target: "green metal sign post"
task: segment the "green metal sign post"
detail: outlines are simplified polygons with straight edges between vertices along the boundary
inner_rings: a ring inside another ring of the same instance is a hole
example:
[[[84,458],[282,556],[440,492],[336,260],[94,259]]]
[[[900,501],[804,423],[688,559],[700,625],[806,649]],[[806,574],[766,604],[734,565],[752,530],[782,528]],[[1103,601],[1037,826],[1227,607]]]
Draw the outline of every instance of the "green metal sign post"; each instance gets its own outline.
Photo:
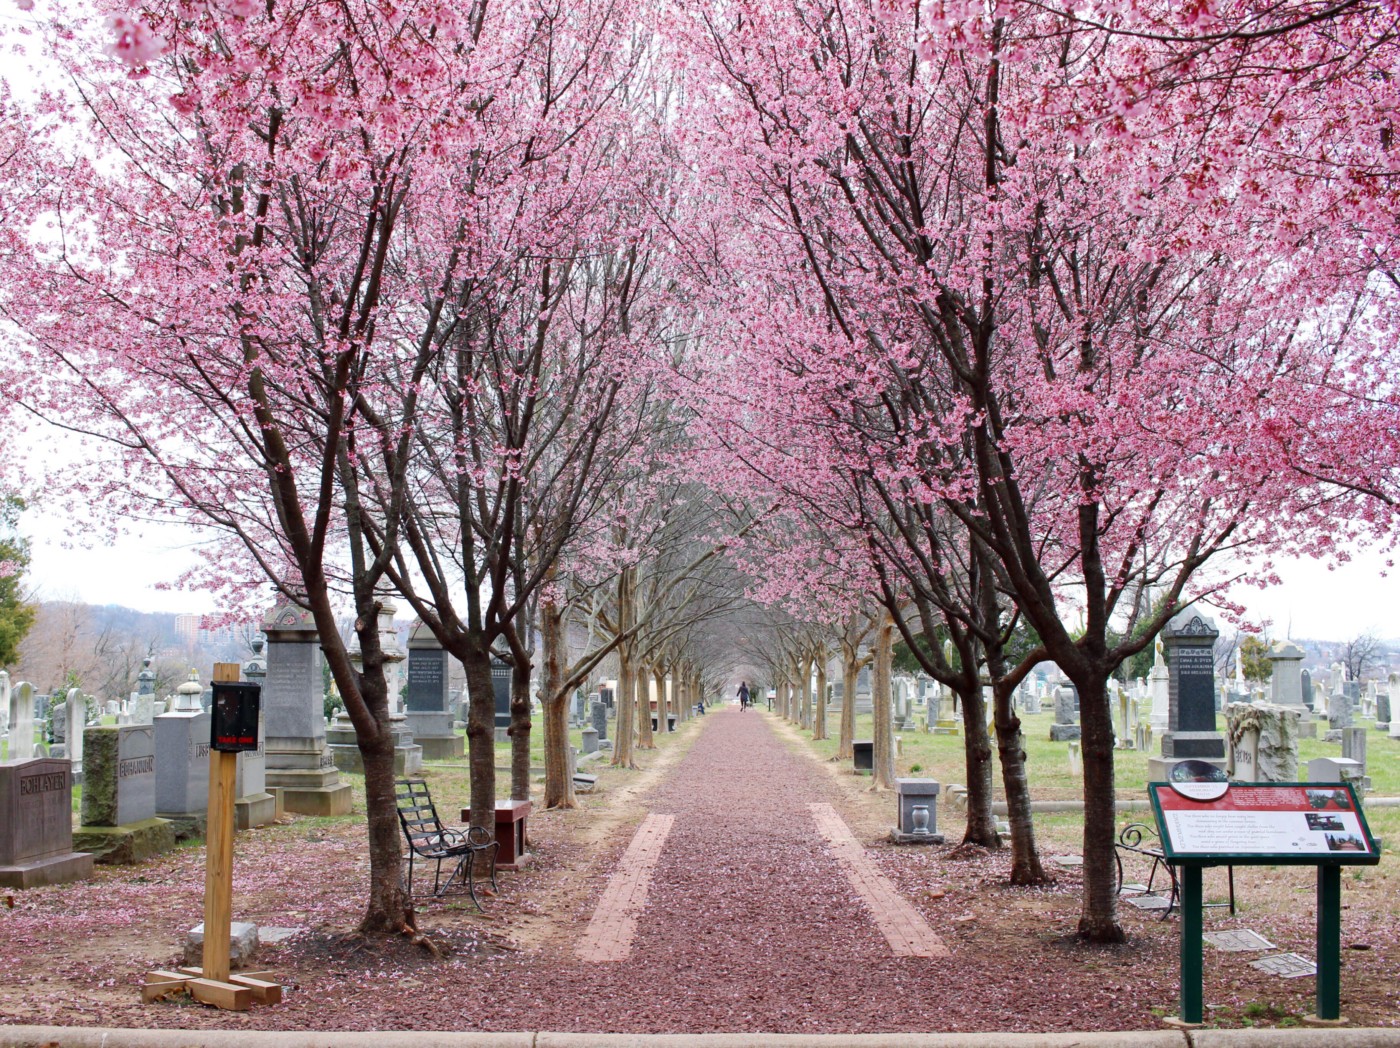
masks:
[[[1317,867],[1316,1018],[1323,1021],[1340,1020],[1341,866],[1378,864],[1381,857],[1352,786],[1347,783],[1280,783],[1232,784],[1207,796],[1205,789],[1193,796],[1191,784],[1152,783],[1149,791],[1167,862],[1177,869],[1181,904],[1180,975],[1180,1020],[1189,1025],[1203,1022],[1203,867],[1225,865],[1312,865]]]

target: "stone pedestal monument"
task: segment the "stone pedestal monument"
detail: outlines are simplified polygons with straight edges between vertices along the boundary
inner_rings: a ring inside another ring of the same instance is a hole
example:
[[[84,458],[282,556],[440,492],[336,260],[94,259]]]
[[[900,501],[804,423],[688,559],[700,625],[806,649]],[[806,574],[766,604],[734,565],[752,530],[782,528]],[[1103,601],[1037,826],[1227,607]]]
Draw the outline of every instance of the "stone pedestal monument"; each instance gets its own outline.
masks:
[[[239,752],[237,756],[235,794],[235,826],[239,831],[274,822],[278,814],[276,797],[266,789],[266,713],[265,708],[259,719],[258,749],[254,751]],[[264,687],[266,678],[265,637],[257,636],[251,643],[253,655],[243,668],[242,675],[245,681]]]
[[[429,760],[461,759],[464,755],[465,738],[454,730],[449,687],[449,657],[431,631],[421,623],[415,623],[408,640],[406,718],[414,739],[422,748],[423,758]]]
[[[351,785],[343,782],[327,747],[319,637],[310,611],[293,604],[279,604],[265,615],[263,631],[267,638],[267,674],[262,692],[262,700],[266,749],[266,785],[282,788],[285,811],[315,815],[342,815],[351,811]]]
[[[1192,606],[1178,614],[1164,628],[1161,635],[1169,673],[1169,710],[1168,727],[1162,737],[1161,756],[1149,759],[1148,781],[1166,781],[1173,766],[1181,760],[1201,760],[1224,769],[1226,765],[1225,736],[1215,729],[1214,643],[1220,634],[1213,621]]]
[[[1296,711],[1299,715],[1298,733],[1299,737],[1315,738],[1317,733],[1317,725],[1304,701],[1302,660],[1307,656],[1304,650],[1293,642],[1285,640],[1274,644],[1268,653],[1272,666],[1270,683],[1272,704]]]

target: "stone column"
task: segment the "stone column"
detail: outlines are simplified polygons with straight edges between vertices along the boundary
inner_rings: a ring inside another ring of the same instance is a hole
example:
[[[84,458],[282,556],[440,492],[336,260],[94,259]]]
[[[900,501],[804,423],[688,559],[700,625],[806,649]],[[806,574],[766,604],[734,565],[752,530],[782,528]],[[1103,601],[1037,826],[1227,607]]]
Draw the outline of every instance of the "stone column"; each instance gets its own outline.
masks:
[[[1148,688],[1151,699],[1151,711],[1149,721],[1154,734],[1160,735],[1168,729],[1170,706],[1170,674],[1164,658],[1162,641],[1159,637],[1154,646],[1154,661],[1149,676]]]
[[[64,711],[66,727],[65,742],[65,755],[71,763],[74,781],[79,783],[83,781],[84,730],[86,726],[87,701],[78,688],[68,690]]]
[[[1167,731],[1162,736],[1161,756],[1149,760],[1149,781],[1166,781],[1173,765],[1184,759],[1202,760],[1224,769],[1226,761],[1225,736],[1215,729],[1215,688],[1213,648],[1219,633],[1211,619],[1194,608],[1188,608],[1172,619],[1161,633],[1169,674],[1169,711]]]
[[[318,634],[311,612],[294,604],[280,604],[267,612],[262,629],[267,638],[267,674],[261,696],[266,738],[266,784],[281,788],[286,811],[318,815],[341,815],[350,812],[351,786],[343,782],[326,745],[321,654]]]

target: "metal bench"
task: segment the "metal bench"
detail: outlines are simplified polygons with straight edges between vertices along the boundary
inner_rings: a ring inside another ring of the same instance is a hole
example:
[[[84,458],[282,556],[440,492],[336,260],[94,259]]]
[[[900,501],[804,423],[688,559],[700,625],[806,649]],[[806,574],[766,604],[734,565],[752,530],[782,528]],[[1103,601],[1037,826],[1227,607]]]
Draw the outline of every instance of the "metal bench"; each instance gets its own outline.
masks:
[[[1117,893],[1122,896],[1125,890],[1123,858],[1125,854],[1144,856],[1151,859],[1151,865],[1146,883],[1141,890],[1133,893],[1141,897],[1161,897],[1161,893],[1154,890],[1155,878],[1163,873],[1169,878],[1170,892],[1167,904],[1162,910],[1161,920],[1165,920],[1177,906],[1179,897],[1179,884],[1175,868],[1168,863],[1160,844],[1160,836],[1155,828],[1141,823],[1128,824],[1120,833],[1115,848],[1115,858],[1117,869]],[[1236,911],[1233,877],[1233,866],[1227,866],[1229,895],[1228,902],[1206,903],[1205,906],[1228,906],[1232,917]]]
[[[432,862],[434,866],[434,882],[431,897],[440,897],[465,891],[480,911],[484,912],[475,890],[475,869],[477,856],[490,854],[489,879],[493,890],[497,890],[496,861],[499,844],[489,833],[479,827],[447,828],[442,825],[425,780],[419,778],[396,780],[396,802],[399,819],[407,840],[406,886],[410,897],[428,897],[424,895],[414,896],[413,887],[415,862]],[[442,873],[444,862],[452,865],[445,880]]]

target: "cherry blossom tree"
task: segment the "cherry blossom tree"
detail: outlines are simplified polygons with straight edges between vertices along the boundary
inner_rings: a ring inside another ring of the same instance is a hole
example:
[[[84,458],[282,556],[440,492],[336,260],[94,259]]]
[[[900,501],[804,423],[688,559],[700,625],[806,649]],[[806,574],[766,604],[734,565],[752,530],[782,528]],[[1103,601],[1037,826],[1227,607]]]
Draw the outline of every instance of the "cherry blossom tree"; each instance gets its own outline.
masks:
[[[611,43],[630,38],[629,14],[614,5],[572,8],[566,15],[532,2],[456,7],[372,2],[328,7],[152,3],[118,27],[117,58],[104,67],[58,14],[54,52],[74,87],[46,98],[40,114],[50,132],[30,140],[25,163],[48,187],[29,207],[38,232],[31,258],[7,267],[3,309],[19,335],[25,404],[40,417],[104,439],[113,453],[68,485],[69,497],[103,501],[115,515],[160,513],[218,528],[238,546],[243,559],[215,562],[214,573],[250,587],[260,574],[310,611],[365,759],[371,866],[365,931],[402,929],[413,919],[399,876],[401,845],[393,798],[392,738],[377,627],[381,584],[396,577],[408,589],[401,533],[416,552],[423,542],[424,444],[484,373],[470,351],[493,345],[476,330],[520,311],[579,301],[564,274],[577,249],[509,265],[527,251],[500,233],[521,227],[549,255],[537,232],[603,206],[595,181],[561,189],[578,159],[614,147],[617,122],[569,113],[568,87],[589,94],[588,113],[597,117],[629,56]],[[473,463],[470,444],[496,431],[467,424],[447,450],[466,463],[459,492],[518,481],[522,443],[490,448]],[[363,667],[353,666],[335,623],[340,600],[352,602]],[[515,386],[487,392],[517,406],[547,372],[510,372]],[[513,276],[532,282],[525,295],[500,294]],[[591,75],[556,83],[570,65]]]
[[[1308,466],[1325,458],[1338,473],[1340,433],[1375,430],[1394,420],[1389,294],[1365,250],[1367,208],[1332,168],[1292,181],[1284,163],[1246,159],[1248,136],[1265,132],[1230,80],[1208,80],[1146,106],[1124,84],[1151,66],[1151,40],[1133,44],[1065,30],[1062,18],[1028,4],[797,5],[780,10],[752,6],[717,12],[687,4],[677,43],[696,85],[686,117],[708,255],[695,250],[695,286],[710,289],[717,360],[743,375],[725,409],[730,423],[765,418],[753,440],[808,456],[812,475],[868,472],[906,500],[937,507],[984,548],[996,591],[1006,594],[1079,689],[1085,736],[1085,884],[1080,933],[1093,940],[1120,940],[1113,880],[1113,743],[1105,680],[1190,598],[1217,594],[1233,574],[1209,569],[1224,554],[1282,548],[1317,554],[1379,522],[1378,506],[1355,497],[1364,483]],[[1145,586],[1166,595],[1146,619],[1115,630]],[[1372,489],[1393,490],[1394,463],[1361,454]],[[1356,205],[1342,237],[1328,215],[1340,202]]]

